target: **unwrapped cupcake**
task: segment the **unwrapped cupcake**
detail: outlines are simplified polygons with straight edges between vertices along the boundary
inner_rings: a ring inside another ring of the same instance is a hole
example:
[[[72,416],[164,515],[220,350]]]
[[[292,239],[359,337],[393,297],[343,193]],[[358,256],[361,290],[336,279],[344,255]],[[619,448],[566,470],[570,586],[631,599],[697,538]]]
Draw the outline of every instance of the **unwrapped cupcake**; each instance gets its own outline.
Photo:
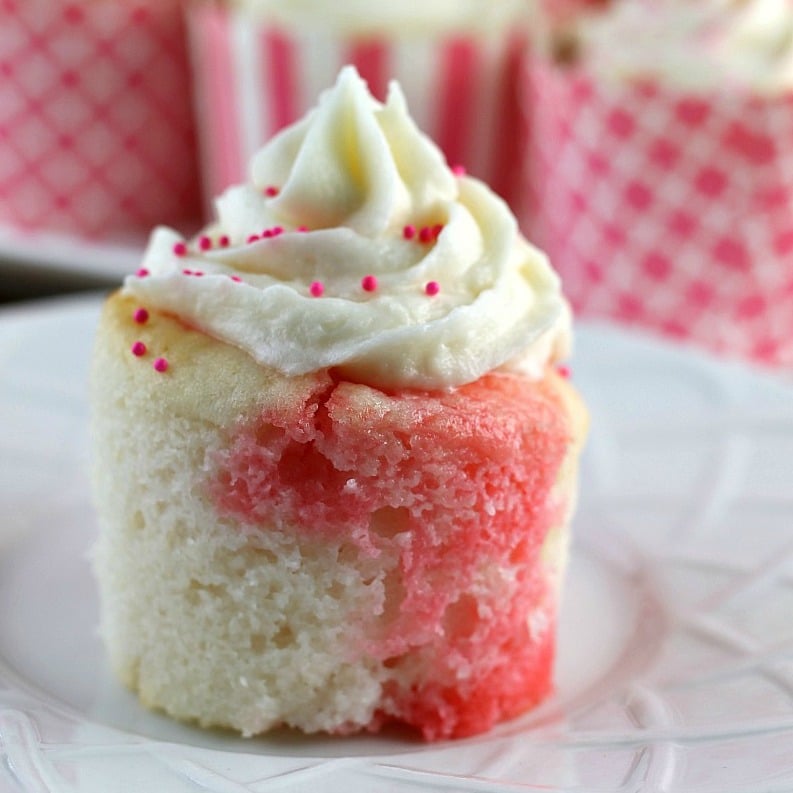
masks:
[[[163,227],[154,233],[142,267],[104,306],[93,362],[93,465],[101,532],[94,556],[102,602],[102,632],[114,669],[147,705],[201,724],[229,726],[249,736],[283,724],[309,731],[344,733],[401,721],[431,739],[476,734],[539,703],[551,691],[557,606],[576,491],[577,460],[587,421],[582,403],[556,364],[570,343],[570,313],[546,257],[522,238],[507,205],[477,179],[452,173],[440,152],[415,126],[395,83],[384,105],[373,99],[355,71],[348,67],[308,116],[273,139],[253,160],[250,180],[219,197],[217,223],[190,241]]]
[[[526,228],[544,246],[562,275],[574,308],[582,314],[611,317],[698,342],[714,351],[781,366],[793,366],[793,270],[789,267],[793,246],[793,6],[786,0],[616,0],[581,10],[562,25],[550,25],[543,58],[537,58],[530,73],[529,96],[532,119],[532,146],[528,171],[529,204],[522,216]]]
[[[463,166],[508,199],[517,191],[525,142],[518,99],[519,73],[526,52],[527,16],[525,0],[410,0],[396,3],[365,0],[230,0],[218,3],[194,0],[190,16],[206,195],[212,196],[244,178],[246,164],[262,143],[285,126],[298,120],[313,104],[317,95],[329,87],[343,64],[354,64],[375,96],[382,101],[391,78],[399,80],[418,123],[441,147],[450,163]]]

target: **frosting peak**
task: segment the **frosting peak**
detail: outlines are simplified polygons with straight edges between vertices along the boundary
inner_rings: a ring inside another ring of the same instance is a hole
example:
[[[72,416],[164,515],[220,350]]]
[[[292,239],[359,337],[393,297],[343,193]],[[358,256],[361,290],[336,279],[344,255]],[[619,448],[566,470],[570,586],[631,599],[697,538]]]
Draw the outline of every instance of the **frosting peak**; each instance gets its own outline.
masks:
[[[307,118],[281,132],[253,158],[250,183],[229,188],[217,201],[218,222],[189,244],[168,228],[154,231],[144,262],[146,277],[130,276],[123,287],[150,307],[166,310],[210,334],[246,350],[253,358],[290,376],[333,367],[343,376],[380,387],[435,389],[463,385],[502,365],[539,375],[552,357],[566,350],[570,315],[555,276],[543,254],[524,241],[507,206],[479,181],[452,173],[438,148],[410,120],[401,90],[393,83],[386,104],[377,103],[353,68],[347,67]]]
[[[365,84],[352,68],[342,70],[334,89],[326,94],[318,107],[303,120],[276,137],[254,157],[252,165],[253,184],[262,185],[271,180],[283,185],[279,194],[271,203],[271,209],[281,217],[314,228],[326,228],[343,225],[365,236],[375,236],[400,227],[410,214],[432,212],[443,203],[454,200],[456,185],[439,149],[421,134],[408,114],[404,97],[398,86],[392,82],[385,105],[381,105],[370,96]]]

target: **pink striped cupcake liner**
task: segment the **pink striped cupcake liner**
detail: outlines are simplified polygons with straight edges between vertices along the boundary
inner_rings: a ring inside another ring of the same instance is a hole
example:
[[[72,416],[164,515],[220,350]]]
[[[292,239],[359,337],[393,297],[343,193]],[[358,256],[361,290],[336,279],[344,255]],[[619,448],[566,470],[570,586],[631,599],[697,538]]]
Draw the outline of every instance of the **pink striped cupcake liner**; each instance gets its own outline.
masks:
[[[517,193],[525,144],[524,124],[519,107],[519,88],[527,36],[522,26],[505,34],[476,36],[344,37],[320,28],[291,30],[212,3],[197,2],[189,12],[205,195],[209,198],[245,178],[249,158],[278,130],[302,117],[316,102],[317,95],[332,85],[341,66],[354,63],[376,97],[384,100],[390,79],[398,79],[406,95],[411,112],[418,125],[440,145],[451,164],[464,166],[468,172],[484,179],[507,200]]]
[[[63,0],[0,0],[0,225],[21,230],[45,230],[89,237],[141,233],[157,222],[179,223],[200,216],[200,199],[184,20],[178,0],[128,0],[124,2],[70,2]]]
[[[694,96],[654,82],[608,84],[583,71],[538,62],[527,73],[532,129],[527,171],[524,225],[531,236],[547,251],[565,283],[566,292],[579,316],[605,317],[693,341],[712,351],[777,366],[793,366],[793,92],[772,98],[725,92]]]

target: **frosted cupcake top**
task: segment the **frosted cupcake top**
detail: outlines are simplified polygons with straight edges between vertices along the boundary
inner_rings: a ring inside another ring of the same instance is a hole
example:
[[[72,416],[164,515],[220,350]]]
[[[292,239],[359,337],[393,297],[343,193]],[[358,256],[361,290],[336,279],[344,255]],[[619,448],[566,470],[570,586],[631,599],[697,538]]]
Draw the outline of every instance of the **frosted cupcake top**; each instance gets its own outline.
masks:
[[[501,366],[539,377],[548,363],[567,353],[571,318],[557,278],[544,255],[520,236],[515,219],[504,202],[481,182],[450,170],[438,148],[414,126],[399,87],[392,83],[385,105],[375,100],[353,68],[347,67],[306,118],[275,136],[252,160],[251,182],[228,189],[217,201],[217,223],[189,243],[172,230],[159,228],[153,234],[139,274],[126,278],[124,289],[148,306],[172,313],[190,325],[246,351],[257,361],[292,376],[334,367],[341,376],[379,387],[437,389],[463,385]]]
[[[578,27],[581,55],[594,70],[616,77],[656,77],[685,88],[704,90],[722,86],[746,88],[764,93],[776,93],[793,88],[793,3],[789,0],[614,0],[604,13],[584,17]]]
[[[431,32],[461,30],[473,31],[500,28],[512,19],[525,12],[526,0],[379,0],[336,0],[330,3],[325,0],[228,0],[231,6],[286,23],[329,26],[334,30],[354,33],[369,32],[401,33],[406,32]]]

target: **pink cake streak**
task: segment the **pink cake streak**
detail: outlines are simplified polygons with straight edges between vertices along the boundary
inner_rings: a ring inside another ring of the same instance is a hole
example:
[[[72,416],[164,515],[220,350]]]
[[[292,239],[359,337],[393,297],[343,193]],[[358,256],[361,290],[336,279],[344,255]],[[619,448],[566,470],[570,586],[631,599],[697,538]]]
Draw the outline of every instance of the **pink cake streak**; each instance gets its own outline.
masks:
[[[377,659],[390,668],[420,663],[422,685],[406,686],[393,679],[386,684],[380,709],[369,726],[374,729],[391,720],[417,727],[427,740],[476,734],[535,705],[549,693],[554,652],[555,585],[539,558],[548,530],[562,522],[567,506],[552,492],[572,433],[550,378],[527,389],[524,377],[495,373],[449,393],[386,393],[358,384],[337,381],[323,373],[310,396],[268,410],[255,421],[243,424],[217,459],[218,471],[210,487],[218,514],[238,520],[249,530],[285,526],[308,538],[344,539],[362,555],[397,554],[398,568],[387,581],[387,618],[382,631],[361,641],[350,653]],[[512,570],[509,589],[471,587],[483,565]],[[530,614],[544,626],[533,631],[526,618]]]

